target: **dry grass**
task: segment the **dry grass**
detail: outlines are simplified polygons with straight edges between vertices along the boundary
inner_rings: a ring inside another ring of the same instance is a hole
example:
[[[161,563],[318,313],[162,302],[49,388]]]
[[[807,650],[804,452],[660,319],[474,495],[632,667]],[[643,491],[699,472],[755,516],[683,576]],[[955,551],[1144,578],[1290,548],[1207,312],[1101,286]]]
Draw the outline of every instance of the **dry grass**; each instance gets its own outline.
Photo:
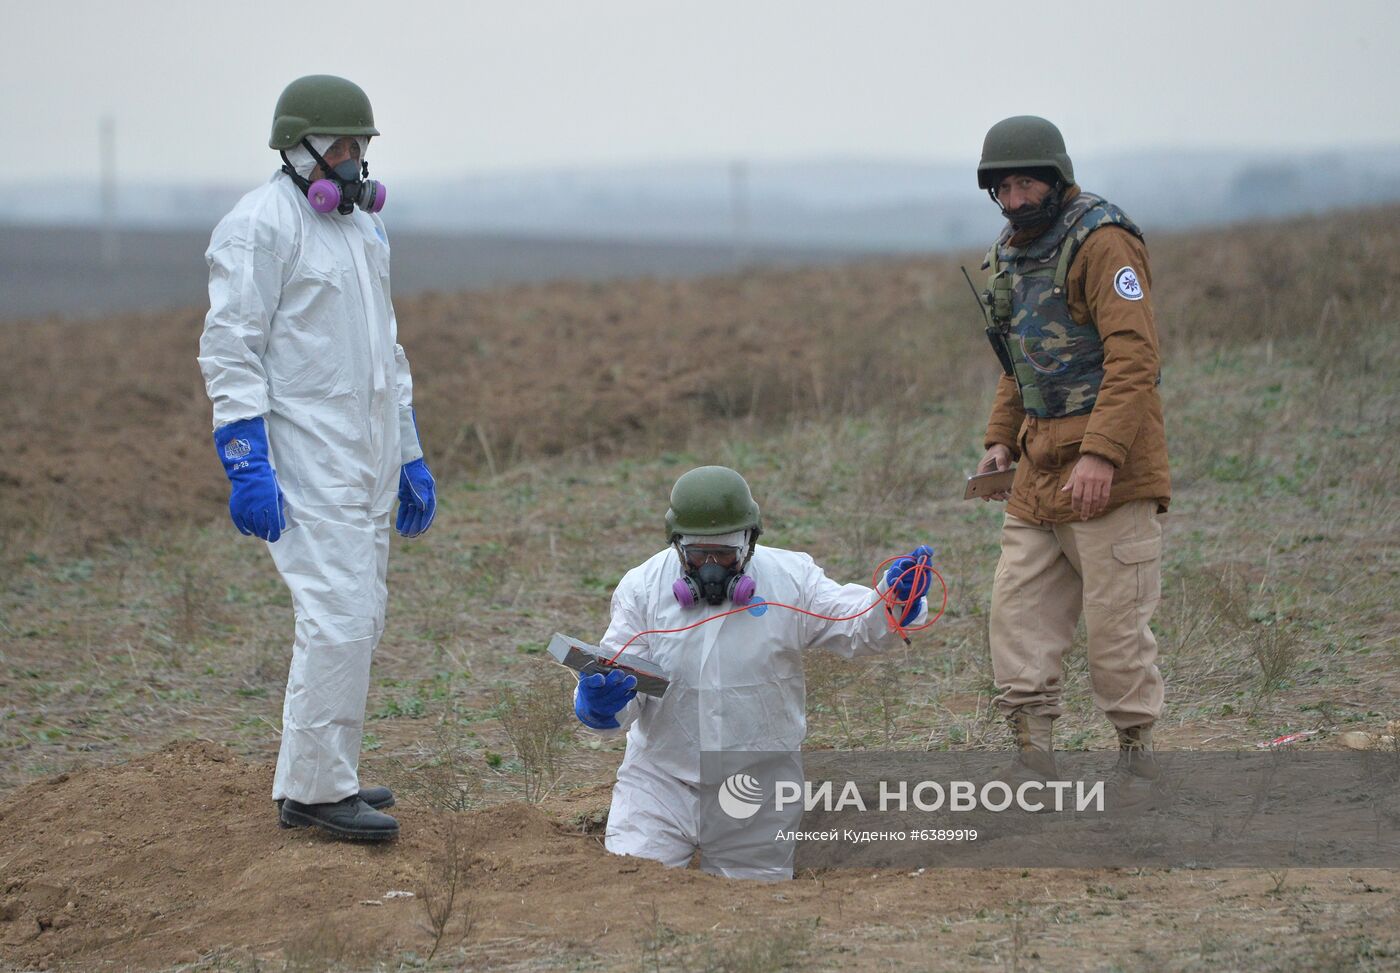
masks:
[[[495,715],[520,764],[524,797],[527,802],[538,803],[552,792],[562,775],[562,766],[566,750],[573,745],[577,724],[573,711],[572,695],[574,680],[572,675],[560,669],[542,666],[520,690],[507,687],[500,690]]]
[[[996,549],[997,507],[949,499],[976,458],[991,369],[953,264],[903,264],[669,283],[547,286],[428,300],[400,315],[421,329],[420,392],[424,416],[470,413],[483,396],[508,392],[516,364],[498,350],[531,360],[535,340],[617,331],[608,353],[639,364],[675,350],[653,320],[710,321],[715,340],[756,341],[749,365],[698,381],[712,363],[687,359],[705,402],[670,382],[665,400],[613,416],[607,394],[587,392],[593,408],[555,411],[546,398],[514,402],[551,420],[516,416],[517,437],[494,451],[495,477],[454,482],[450,470],[478,464],[493,434],[439,435],[445,516],[425,542],[395,545],[393,620],[377,664],[369,758],[485,774],[478,799],[526,768],[523,756],[504,766],[492,755],[514,750],[499,719],[481,719],[499,701],[495,683],[521,686],[550,630],[597,633],[611,582],[657,545],[652,515],[674,475],[696,462],[722,461],[744,469],[761,497],[772,543],[811,551],[837,577],[866,579],[877,560],[923,539],[934,544],[951,589],[949,616],[910,653],[848,667],[812,660],[813,740],[849,746],[999,746],[985,647],[986,600]],[[1339,726],[1383,709],[1385,665],[1396,645],[1388,597],[1398,519],[1390,488],[1400,471],[1393,433],[1400,405],[1390,380],[1397,353],[1393,221],[1302,221],[1285,246],[1276,227],[1153,243],[1176,491],[1159,627],[1175,719],[1236,741],[1311,722],[1299,705],[1322,705]],[[213,488],[195,499],[209,526],[180,525],[156,539],[72,553],[73,526],[35,519],[5,537],[6,590],[0,618],[15,647],[6,651],[11,781],[186,726],[214,728],[256,750],[276,745],[276,700],[287,656],[286,596],[259,547],[225,531],[216,468]],[[42,401],[103,362],[103,375],[135,373],[148,353],[163,374],[180,371],[161,348],[124,344],[105,330],[68,363],[20,371]],[[1071,716],[1060,724],[1066,743],[1093,747],[1108,739],[1087,701],[1081,653],[1069,658]],[[484,330],[482,358],[467,356],[474,387],[433,367],[467,353],[453,344]],[[457,741],[425,755],[420,721],[450,711]],[[625,441],[582,428],[605,414],[634,428]],[[143,399],[169,416],[182,400],[159,382]],[[577,447],[556,459],[532,459],[555,448],[524,434],[568,437]],[[49,436],[50,412],[29,402],[20,417]],[[586,779],[586,761],[562,760],[566,779]],[[1259,247],[1288,272],[1261,270]],[[1300,271],[1298,252],[1331,269]],[[624,368],[617,380],[635,392],[637,375]],[[430,329],[462,318],[473,327]],[[187,447],[203,455],[202,431]]]
[[[431,737],[421,743],[414,744],[410,752],[393,757],[388,779],[395,792],[416,803],[451,812],[465,812],[481,804],[481,769],[472,759],[474,748],[463,723],[451,714],[445,713],[436,720]]]
[[[418,897],[427,918],[427,930],[433,942],[424,962],[431,962],[442,947],[459,945],[472,934],[475,919],[473,905],[467,887],[467,874],[470,869],[472,854],[461,819],[454,816],[448,819],[441,849],[429,860],[427,876],[420,885]]]

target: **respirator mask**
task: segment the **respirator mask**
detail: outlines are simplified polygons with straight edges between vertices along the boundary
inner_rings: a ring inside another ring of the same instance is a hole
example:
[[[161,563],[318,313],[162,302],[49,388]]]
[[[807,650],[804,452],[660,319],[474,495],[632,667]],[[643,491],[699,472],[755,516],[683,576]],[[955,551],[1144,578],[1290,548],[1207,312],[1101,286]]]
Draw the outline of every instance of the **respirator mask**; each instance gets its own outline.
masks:
[[[756,593],[756,582],[743,572],[749,560],[750,544],[747,530],[715,536],[682,535],[675,543],[684,573],[671,587],[678,604],[687,609],[703,601],[713,606],[721,605],[727,600],[738,606],[747,606]]]
[[[356,206],[369,213],[378,213],[385,205],[386,189],[382,183],[368,178],[368,162],[363,160],[367,139],[352,136],[358,148],[356,155],[332,166],[327,163],[323,155],[340,137],[315,135],[302,138],[300,144],[290,151],[299,159],[289,158],[288,151],[281,152],[284,163],[282,169],[305,194],[314,211],[327,214],[333,210],[348,216]],[[308,177],[318,165],[323,177],[311,182]]]

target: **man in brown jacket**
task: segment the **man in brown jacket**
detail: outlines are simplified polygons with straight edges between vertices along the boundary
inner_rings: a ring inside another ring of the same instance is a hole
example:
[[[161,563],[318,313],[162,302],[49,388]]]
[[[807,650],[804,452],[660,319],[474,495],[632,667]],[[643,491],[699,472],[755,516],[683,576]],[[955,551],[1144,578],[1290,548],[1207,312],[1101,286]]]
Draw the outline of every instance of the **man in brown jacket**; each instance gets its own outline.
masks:
[[[1141,778],[1153,778],[1151,728],[1163,708],[1163,685],[1149,622],[1160,596],[1161,528],[1158,518],[1171,498],[1161,401],[1158,340],[1151,307],[1151,276],[1141,231],[1114,205],[1079,189],[1059,129],[1041,117],[1019,116],[1003,120],[988,130],[977,178],[1009,221],[982,266],[990,277],[983,297],[990,339],[1003,368],[977,471],[1005,470],[1018,460],[1011,490],[989,499],[1009,499],[993,586],[989,639],[999,708],[1009,721],[1018,749],[1017,771],[1031,775],[1053,775],[1052,724],[1061,712],[1062,662],[1081,613],[1085,616],[1094,701],[1118,730],[1121,770]]]

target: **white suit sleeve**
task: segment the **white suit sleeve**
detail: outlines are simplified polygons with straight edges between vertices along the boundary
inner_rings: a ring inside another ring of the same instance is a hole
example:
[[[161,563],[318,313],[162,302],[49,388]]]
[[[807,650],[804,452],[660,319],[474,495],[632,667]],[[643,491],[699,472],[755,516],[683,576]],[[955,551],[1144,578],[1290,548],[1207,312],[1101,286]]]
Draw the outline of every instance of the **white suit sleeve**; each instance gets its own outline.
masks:
[[[403,347],[397,340],[397,322],[390,291],[387,285],[384,296],[389,317],[391,334],[394,345],[396,398],[401,442],[401,465],[414,461],[424,456],[413,417],[413,384],[410,366]],[[382,221],[377,214],[372,217],[383,239],[387,242]]]
[[[269,410],[269,388],[261,357],[266,349],[271,320],[280,302],[285,266],[284,257],[246,235],[230,233],[222,223],[215,231],[206,258],[209,268],[209,308],[200,342],[199,364],[213,408],[214,429],[233,421],[263,415]]]
[[[394,347],[396,366],[396,373],[398,412],[401,441],[401,464],[409,463],[424,456],[414,420],[412,400],[412,379],[408,361],[402,346],[396,340]]]
[[[885,605],[879,604],[857,618],[836,622],[803,616],[806,639],[804,648],[825,649],[848,659],[890,649],[900,643],[900,637],[890,626]],[[805,585],[807,609],[817,614],[841,618],[854,615],[871,604],[888,588],[882,579],[876,589],[855,583],[842,585],[827,577],[823,570],[808,558],[809,569]],[[926,598],[918,616],[909,622],[910,626],[922,623],[928,614]]]
[[[609,625],[598,650],[606,657],[616,654],[632,636],[647,629],[644,605],[640,602],[643,594],[636,572],[629,572],[615,589],[611,602],[611,617]],[[639,693],[617,714],[618,728],[601,730],[586,728],[601,736],[612,737],[623,733],[641,716],[649,698]],[[645,658],[649,649],[646,637],[633,641],[627,649],[629,654],[639,654]]]

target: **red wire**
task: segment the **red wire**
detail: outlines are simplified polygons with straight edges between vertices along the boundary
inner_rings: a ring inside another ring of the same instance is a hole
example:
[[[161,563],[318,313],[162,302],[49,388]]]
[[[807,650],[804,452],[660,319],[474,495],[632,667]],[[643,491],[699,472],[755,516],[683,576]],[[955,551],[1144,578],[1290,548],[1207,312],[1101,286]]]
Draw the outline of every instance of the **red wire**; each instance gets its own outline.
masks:
[[[925,572],[933,574],[939,581],[943,591],[942,605],[937,613],[923,625],[911,627],[900,625],[893,608],[902,605],[891,587],[865,608],[849,616],[829,616],[786,604],[766,601],[761,604],[771,607],[782,608],[823,620],[837,622],[853,620],[862,616],[880,604],[886,605],[888,625],[907,642],[909,633],[925,630],[938,621],[946,611],[949,594],[946,582],[940,573],[931,566],[916,560],[914,564],[900,573],[895,581],[903,580],[908,573],[914,572],[912,590],[919,587]],[[747,611],[756,606],[752,604],[730,609],[678,628],[645,630],[632,636],[607,662],[612,663],[636,640],[649,634],[676,634],[731,615]],[[875,570],[872,587],[878,587],[881,569],[899,558],[909,556],[903,554],[890,557],[880,563]]]

